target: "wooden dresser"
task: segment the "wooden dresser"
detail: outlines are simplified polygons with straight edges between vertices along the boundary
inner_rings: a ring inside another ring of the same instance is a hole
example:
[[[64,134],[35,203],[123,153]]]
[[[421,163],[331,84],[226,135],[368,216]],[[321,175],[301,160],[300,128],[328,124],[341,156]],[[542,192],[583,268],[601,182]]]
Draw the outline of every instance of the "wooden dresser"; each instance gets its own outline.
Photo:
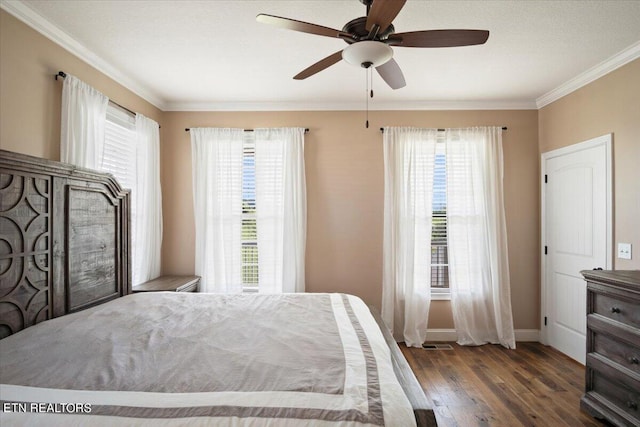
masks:
[[[594,271],[582,271],[587,283],[587,335],[586,376],[585,393],[581,400],[581,407],[597,418],[603,418],[618,426],[640,426],[640,270],[628,271]]]

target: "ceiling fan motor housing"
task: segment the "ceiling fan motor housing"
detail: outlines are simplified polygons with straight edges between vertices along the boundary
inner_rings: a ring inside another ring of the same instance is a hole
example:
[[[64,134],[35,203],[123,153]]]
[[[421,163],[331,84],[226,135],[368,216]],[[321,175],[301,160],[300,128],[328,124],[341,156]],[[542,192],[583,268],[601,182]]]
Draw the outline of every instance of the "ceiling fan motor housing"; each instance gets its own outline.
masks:
[[[359,17],[347,22],[342,29],[343,32],[351,34],[354,39],[346,37],[342,39],[349,44],[358,43],[356,42],[368,39],[369,32],[366,28],[367,17]],[[395,32],[395,27],[391,24],[383,31],[378,32],[374,40],[381,41],[385,40],[387,37]]]

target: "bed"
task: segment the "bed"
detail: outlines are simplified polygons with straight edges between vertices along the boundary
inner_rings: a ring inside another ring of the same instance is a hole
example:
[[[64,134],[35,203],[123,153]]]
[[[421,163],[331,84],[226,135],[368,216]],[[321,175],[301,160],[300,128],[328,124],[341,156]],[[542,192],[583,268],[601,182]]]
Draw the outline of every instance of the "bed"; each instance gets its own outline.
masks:
[[[0,392],[2,425],[123,425],[336,426],[436,426],[435,417],[421,388],[389,332],[381,324],[378,316],[357,297],[343,294],[225,295],[162,292],[131,294],[129,259],[129,196],[111,176],[50,161],[0,150]]]

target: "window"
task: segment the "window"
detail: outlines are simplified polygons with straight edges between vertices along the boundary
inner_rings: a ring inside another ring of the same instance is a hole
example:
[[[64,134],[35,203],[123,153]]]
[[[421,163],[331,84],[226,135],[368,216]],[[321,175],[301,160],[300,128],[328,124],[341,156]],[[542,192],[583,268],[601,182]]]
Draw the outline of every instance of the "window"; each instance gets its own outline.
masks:
[[[195,271],[201,278],[202,292],[229,293],[250,292],[273,293],[304,292],[304,256],[306,223],[304,165],[304,128],[283,128],[246,130],[227,128],[191,128],[196,242]]]
[[[136,195],[136,136],[135,117],[112,103],[108,103],[107,118],[105,129],[105,139],[102,166],[102,170],[113,175],[123,188],[131,190],[130,208],[131,216],[131,230],[132,248],[135,248],[136,206],[134,199]],[[134,264],[135,253],[131,250],[131,263]],[[138,278],[133,276],[133,284],[138,283]],[[134,276],[136,275],[136,269],[133,269]]]
[[[109,103],[107,111],[107,119],[105,129],[105,139],[102,169],[114,175],[118,181],[124,188],[131,189],[133,193],[136,181],[135,169],[136,169],[135,157],[136,153],[135,142],[136,138],[135,125],[135,118],[130,115],[111,103]]]
[[[449,295],[448,251],[447,240],[447,219],[446,168],[445,145],[443,141],[436,144],[436,150],[434,166],[432,220],[431,247],[431,288],[432,296],[437,295]]]
[[[244,291],[253,291],[257,290],[259,281],[256,208],[256,179],[255,156],[255,140],[252,133],[245,132],[243,144],[242,185],[242,235],[241,240],[242,262],[242,283]]]

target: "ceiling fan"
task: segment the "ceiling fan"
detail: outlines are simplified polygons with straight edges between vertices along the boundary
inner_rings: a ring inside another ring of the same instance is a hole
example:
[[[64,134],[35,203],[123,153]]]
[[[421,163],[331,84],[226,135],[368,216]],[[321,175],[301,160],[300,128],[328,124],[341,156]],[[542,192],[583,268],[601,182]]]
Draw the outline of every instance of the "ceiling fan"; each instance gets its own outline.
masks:
[[[392,22],[404,6],[407,0],[358,0],[366,6],[367,12],[365,17],[356,18],[345,24],[342,30],[338,30],[288,18],[264,14],[257,15],[256,21],[282,28],[344,40],[349,46],[317,62],[296,75],[293,79],[300,80],[305,79],[333,65],[342,59],[351,64],[369,68],[373,66],[385,82],[393,89],[399,89],[406,85],[402,71],[393,57],[391,46],[428,48],[476,45],[485,43],[489,36],[489,31],[464,29],[430,30],[396,33]]]

